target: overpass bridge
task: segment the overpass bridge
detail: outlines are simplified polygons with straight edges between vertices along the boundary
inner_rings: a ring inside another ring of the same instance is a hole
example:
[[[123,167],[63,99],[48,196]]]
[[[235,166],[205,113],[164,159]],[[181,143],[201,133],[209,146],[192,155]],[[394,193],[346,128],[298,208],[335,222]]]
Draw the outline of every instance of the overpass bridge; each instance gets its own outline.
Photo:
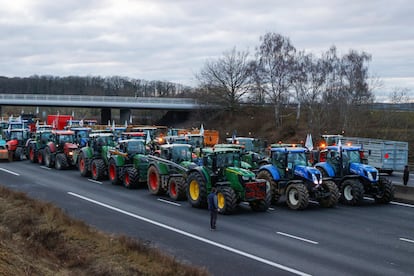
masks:
[[[188,111],[206,108],[212,108],[212,105],[200,104],[196,99],[186,98],[172,98],[150,97],[135,97],[101,96],[67,95],[30,94],[0,94],[0,108],[3,106],[34,106],[63,107],[74,107],[97,108],[101,108],[101,122],[106,122],[111,119],[111,108],[120,108],[120,122],[123,122],[129,119],[132,109],[167,110],[176,111]]]

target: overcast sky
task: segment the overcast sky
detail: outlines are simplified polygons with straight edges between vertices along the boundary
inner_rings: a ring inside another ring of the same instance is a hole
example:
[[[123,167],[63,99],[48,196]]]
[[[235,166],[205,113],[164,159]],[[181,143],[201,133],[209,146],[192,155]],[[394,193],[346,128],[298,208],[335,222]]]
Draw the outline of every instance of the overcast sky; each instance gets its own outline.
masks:
[[[303,1],[287,0],[147,0],[0,0],[0,75],[10,77],[25,77],[33,75],[74,76],[122,76],[140,79],[169,81],[196,86],[194,75],[200,70],[207,59],[214,59],[235,47],[239,50],[249,50],[252,54],[260,42],[259,38],[268,32],[275,32],[289,38],[297,50],[304,50],[319,55],[335,44],[341,55],[352,49],[372,54],[372,60],[369,64],[370,75],[380,78],[385,85],[380,91],[390,91],[396,88],[409,88],[414,101],[414,2],[406,0],[380,1],[368,0],[321,0]],[[377,100],[382,98],[378,91]]]

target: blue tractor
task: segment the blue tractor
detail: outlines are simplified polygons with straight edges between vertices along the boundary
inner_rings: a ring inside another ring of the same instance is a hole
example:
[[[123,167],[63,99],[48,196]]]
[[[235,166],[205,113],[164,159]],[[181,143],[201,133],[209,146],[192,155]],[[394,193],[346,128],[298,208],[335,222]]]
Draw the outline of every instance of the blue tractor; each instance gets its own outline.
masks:
[[[334,182],[328,179],[323,180],[322,175],[318,170],[313,167],[309,166],[308,157],[308,149],[301,147],[275,146],[270,149],[270,164],[265,165],[260,167],[257,174],[257,178],[265,179],[271,183],[272,202],[277,203],[281,196],[285,195],[287,204],[292,209],[298,210],[305,209],[308,205],[310,200],[317,200],[322,207],[332,207],[337,204],[339,196],[339,192],[337,187]]]
[[[340,199],[344,204],[351,205],[355,205],[360,204],[363,200],[364,195],[368,195],[373,197],[377,203],[388,203],[393,199],[394,193],[394,187],[391,181],[385,177],[381,176],[376,168],[363,163],[363,152],[361,148],[356,146],[343,146],[339,145],[329,146],[319,151],[318,161],[314,167],[321,171],[324,177],[331,179],[337,184],[341,194]]]

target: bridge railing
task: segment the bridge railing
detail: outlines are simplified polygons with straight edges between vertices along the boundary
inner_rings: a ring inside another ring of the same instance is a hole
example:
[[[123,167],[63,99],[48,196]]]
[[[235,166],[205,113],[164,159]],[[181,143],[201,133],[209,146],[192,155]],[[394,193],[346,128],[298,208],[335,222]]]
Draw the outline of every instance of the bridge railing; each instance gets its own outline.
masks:
[[[134,97],[112,96],[94,96],[72,95],[57,95],[35,94],[0,94],[0,99],[7,100],[24,100],[31,101],[29,100],[37,101],[35,100],[50,101],[65,101],[80,102],[84,101],[105,102],[123,102],[128,103],[132,101],[138,101],[144,103],[166,103],[197,104],[197,100],[188,98],[175,98],[153,97]]]

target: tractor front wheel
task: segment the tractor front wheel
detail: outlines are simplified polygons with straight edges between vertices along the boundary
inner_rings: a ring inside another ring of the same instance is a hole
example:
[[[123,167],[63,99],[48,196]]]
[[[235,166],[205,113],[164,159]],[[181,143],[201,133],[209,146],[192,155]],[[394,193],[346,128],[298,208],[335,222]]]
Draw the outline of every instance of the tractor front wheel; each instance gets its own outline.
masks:
[[[89,175],[90,174],[89,165],[88,159],[85,157],[85,153],[82,152],[80,155],[78,163],[79,170],[81,175],[85,177]]]
[[[35,163],[37,161],[37,157],[34,145],[31,144],[29,147],[29,158],[31,163]]]
[[[109,179],[113,185],[118,185],[122,183],[122,178],[121,180],[119,169],[116,165],[115,161],[112,159],[110,159],[108,167],[108,173]]]
[[[186,183],[183,177],[170,177],[169,181],[168,182],[168,193],[170,198],[177,201],[186,199]]]
[[[337,204],[339,197],[339,190],[337,186],[334,181],[329,180],[326,180],[322,182],[322,188],[330,193],[328,197],[318,199],[319,203],[321,206],[326,208],[333,207]]]
[[[298,210],[302,210],[306,208],[308,206],[309,202],[309,194],[307,189],[305,185],[300,183],[296,183],[288,186],[286,190],[286,196],[287,204],[291,209]]]
[[[222,214],[230,214],[234,212],[237,206],[237,196],[233,189],[231,187],[225,186],[226,187],[221,187],[218,189],[217,196],[218,205],[219,213]]]
[[[393,199],[394,195],[395,188],[391,181],[388,178],[380,177],[380,181],[379,185],[381,190],[380,190],[379,194],[374,195],[375,202],[377,203],[384,204],[388,203]]]
[[[355,205],[359,204],[363,201],[364,189],[363,185],[362,184],[359,180],[354,180],[348,179],[343,182],[341,186],[341,198],[340,198],[343,203],[349,205]]]
[[[45,166],[50,168],[54,165],[53,162],[52,158],[52,154],[49,147],[47,147],[42,150],[39,150],[38,159],[40,164],[44,163]]]
[[[123,186],[129,189],[133,189],[137,187],[138,185],[139,180],[139,176],[138,172],[135,168],[131,167],[130,167],[125,170],[125,171],[123,179]]]
[[[105,174],[105,164],[103,160],[101,159],[94,159],[91,164],[91,169],[92,179],[95,180],[101,180],[104,178]]]
[[[149,190],[151,194],[158,195],[164,194],[165,192],[163,188],[162,189],[161,177],[159,172],[156,166],[153,165],[149,167],[147,174],[147,185]]]
[[[58,170],[62,170],[68,168],[69,166],[67,159],[67,158],[64,153],[59,153],[56,155],[55,168]]]
[[[188,183],[187,188],[187,197],[192,207],[201,208],[205,208],[207,205],[207,192],[206,183],[204,179],[201,174],[197,172],[193,172],[188,176],[187,183]]]

